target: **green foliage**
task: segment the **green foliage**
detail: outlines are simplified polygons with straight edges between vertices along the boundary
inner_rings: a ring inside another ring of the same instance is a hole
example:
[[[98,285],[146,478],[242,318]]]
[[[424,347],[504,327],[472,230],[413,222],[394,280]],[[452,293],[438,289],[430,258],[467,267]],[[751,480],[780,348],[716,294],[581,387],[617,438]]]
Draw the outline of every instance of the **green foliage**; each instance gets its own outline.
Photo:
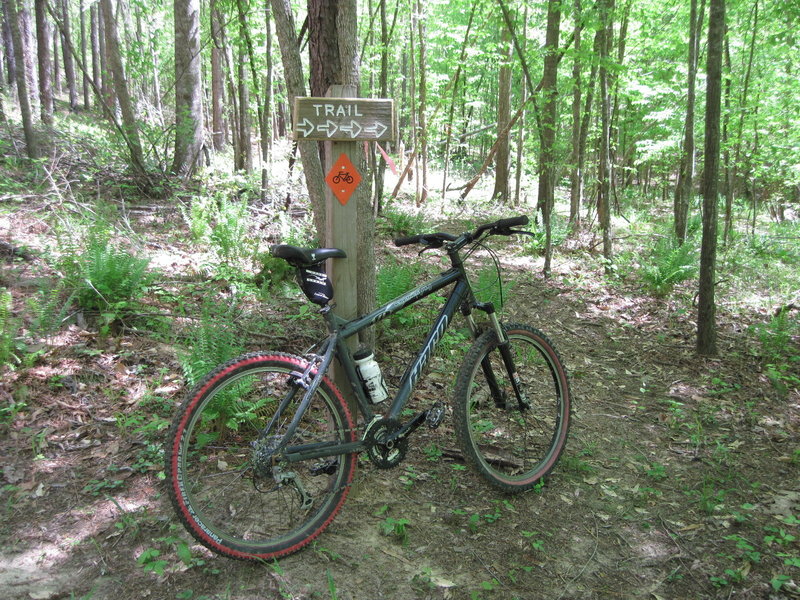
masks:
[[[494,266],[485,266],[479,270],[476,280],[471,283],[477,300],[481,302],[490,302],[499,310],[508,300],[508,294],[514,285],[514,281],[502,281],[500,274]]]
[[[195,324],[187,330],[189,351],[179,353],[178,357],[188,386],[194,386],[207,373],[217,366],[235,357],[245,351],[241,341],[242,337],[235,324],[238,308],[235,302],[225,305],[208,301],[202,308],[201,315]]]
[[[377,281],[376,294],[376,303],[380,306],[413,289],[417,279],[423,268],[418,262],[402,262],[391,259],[385,263],[379,266],[376,276]],[[427,304],[423,301],[390,317],[389,322],[391,328],[405,328],[413,326],[419,322],[419,311],[424,309]]]
[[[10,292],[4,288],[0,288],[0,367],[7,363],[16,362],[19,360],[15,352],[17,351],[15,338],[18,328],[18,321],[12,317],[12,296]]]
[[[295,269],[288,264],[285,260],[273,257],[270,253],[259,253],[256,260],[261,266],[260,270],[254,278],[254,283],[262,289],[269,289],[278,284],[288,279],[295,273]]]
[[[192,238],[195,242],[208,245],[213,257],[213,263],[207,266],[221,277],[236,277],[241,267],[241,262],[252,258],[257,247],[257,241],[249,232],[250,217],[247,202],[243,200],[237,201],[232,200],[226,195],[219,193],[207,196],[193,196],[188,209],[182,207],[181,211]]]
[[[77,218],[63,221],[58,231],[59,259],[56,266],[63,276],[64,285],[63,293],[74,299],[82,309],[104,311],[106,321],[112,320],[144,294],[153,276],[147,271],[149,259],[139,257],[115,240],[115,228],[110,224],[109,216],[98,210],[80,214]],[[62,294],[61,285],[57,284],[42,294],[40,303],[43,327],[54,328],[54,318],[62,310],[55,310]]]
[[[400,237],[419,234],[425,232],[427,228],[424,217],[420,212],[409,212],[399,209],[395,204],[389,204],[384,209],[377,223],[377,227],[386,235],[393,237]]]
[[[543,225],[533,221],[524,227],[534,235],[524,237],[523,247],[528,254],[535,256],[543,256],[546,251],[546,231]],[[564,242],[570,231],[568,220],[553,212],[551,219],[551,241],[552,247],[557,247]]]
[[[91,240],[83,255],[78,258],[78,272],[73,275],[73,287],[78,305],[83,308],[93,310],[120,309],[125,308],[128,302],[136,300],[143,294],[151,278],[146,270],[150,259],[135,257],[130,252],[111,243],[103,243],[99,240]]]
[[[657,296],[667,296],[677,284],[695,277],[698,271],[698,256],[697,249],[691,241],[687,239],[684,243],[679,245],[673,237],[662,237],[657,240],[646,262],[641,269],[640,276],[649,290]]]
[[[67,287],[63,279],[56,282],[48,282],[41,286],[33,297],[29,298],[27,304],[32,316],[32,330],[44,335],[49,335],[57,331],[68,316],[76,291],[68,292]]]
[[[405,547],[408,543],[408,528],[410,521],[405,518],[396,519],[388,516],[384,521],[379,524],[380,530],[383,535],[394,537]]]
[[[795,312],[784,310],[774,315],[767,323],[758,325],[753,328],[760,345],[760,355],[764,363],[767,376],[777,391],[784,395],[793,387],[800,385],[800,345],[797,340],[800,335],[800,320]]]

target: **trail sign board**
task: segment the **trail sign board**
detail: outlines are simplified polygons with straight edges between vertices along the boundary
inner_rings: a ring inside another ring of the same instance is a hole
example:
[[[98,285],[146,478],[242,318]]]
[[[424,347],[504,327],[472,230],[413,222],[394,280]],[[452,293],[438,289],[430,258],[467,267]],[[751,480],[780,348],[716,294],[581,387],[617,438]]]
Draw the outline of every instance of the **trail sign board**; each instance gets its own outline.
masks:
[[[390,141],[396,138],[396,118],[393,99],[338,98],[324,97],[299,97],[295,99],[293,136],[298,140],[343,141]]]

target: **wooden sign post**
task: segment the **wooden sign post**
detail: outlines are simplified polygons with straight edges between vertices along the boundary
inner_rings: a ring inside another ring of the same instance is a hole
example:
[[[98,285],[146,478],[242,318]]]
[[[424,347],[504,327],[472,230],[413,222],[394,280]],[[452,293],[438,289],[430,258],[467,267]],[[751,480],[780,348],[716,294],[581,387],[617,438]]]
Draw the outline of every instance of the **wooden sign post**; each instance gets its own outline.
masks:
[[[323,169],[326,175],[326,219],[325,246],[343,249],[347,254],[347,260],[328,260],[328,272],[333,282],[336,313],[344,318],[355,318],[357,314],[358,217],[359,197],[366,192],[358,186],[366,177],[366,164],[363,142],[392,140],[396,138],[397,127],[393,99],[357,99],[355,86],[331,86],[326,97],[299,97],[295,99],[293,132],[296,140],[313,140],[325,142],[325,163]]]

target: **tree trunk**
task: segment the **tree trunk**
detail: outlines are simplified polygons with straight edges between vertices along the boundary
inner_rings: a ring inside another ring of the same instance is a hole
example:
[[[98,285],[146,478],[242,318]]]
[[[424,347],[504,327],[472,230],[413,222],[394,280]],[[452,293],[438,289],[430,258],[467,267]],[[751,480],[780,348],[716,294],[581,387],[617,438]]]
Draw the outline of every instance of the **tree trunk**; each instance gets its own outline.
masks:
[[[100,64],[100,37],[99,12],[99,7],[94,3],[90,9],[90,39],[92,62],[92,78],[95,84],[102,90],[102,86]],[[102,97],[98,100],[102,101]]]
[[[212,0],[210,13],[212,36],[211,61],[211,95],[212,107],[211,111],[212,131],[212,141],[214,150],[219,151],[223,150],[225,142],[223,115],[224,77],[222,69],[222,62],[224,58],[224,49],[222,45],[222,19],[218,9],[216,0]]]
[[[419,146],[419,154],[421,169],[421,177],[420,182],[421,192],[417,197],[417,205],[420,206],[426,202],[428,195],[428,149],[427,144],[428,140],[427,121],[427,76],[426,37],[425,9],[422,0],[417,0],[416,16],[417,20],[419,55],[418,69],[419,73],[419,83],[418,96],[419,100],[418,111],[418,128],[417,135]]]
[[[35,0],[36,36],[37,40],[38,76],[41,119],[44,124],[49,126],[53,125],[53,112],[54,108],[52,84],[52,64],[50,43],[51,39],[51,28],[47,17],[46,0]]]
[[[74,61],[69,49],[73,47],[71,37],[70,20],[68,0],[60,0],[61,17],[62,25],[61,33],[62,39],[62,48],[64,69],[68,90],[70,111],[76,111],[78,107],[78,98],[75,72]]]
[[[82,79],[83,102],[84,110],[90,110],[90,88],[88,71],[87,52],[86,20],[84,6],[84,0],[80,0],[79,4],[80,20],[79,18],[81,48],[80,53],[83,66]]]
[[[560,22],[560,0],[548,0],[548,7],[544,65],[542,81],[542,94],[543,98],[540,134],[541,145],[539,161],[539,177],[538,204],[542,211],[546,237],[546,248],[543,272],[546,278],[550,276],[552,252],[552,228],[551,219],[554,201],[555,165],[554,149],[556,136],[557,108],[557,77]]]
[[[690,200],[693,193],[693,184],[695,159],[694,118],[696,90],[696,77],[700,34],[705,7],[703,3],[698,17],[697,0],[691,0],[690,7],[690,34],[688,64],[687,99],[687,107],[684,126],[685,130],[681,162],[675,191],[674,208],[674,222],[676,239],[681,244],[685,241],[687,230],[688,212]]]
[[[174,0],[175,22],[175,89],[176,103],[175,126],[175,151],[171,172],[184,177],[190,177],[197,169],[203,143],[203,126],[200,39],[200,0]]]
[[[583,167],[580,150],[581,128],[582,80],[582,64],[581,57],[582,11],[581,0],[574,0],[573,9],[575,22],[573,36],[575,52],[572,74],[572,84],[573,88],[572,103],[571,154],[570,187],[570,209],[569,222],[575,230],[580,227],[580,208],[582,201],[584,180]]]
[[[17,89],[25,139],[27,155],[32,160],[38,158],[39,154],[38,142],[33,122],[33,112],[30,100],[30,92],[28,88],[28,81],[25,75],[25,48],[23,40],[22,30],[20,26],[21,12],[16,0],[3,0],[7,2],[6,11],[9,20],[10,30],[14,51]]]
[[[462,46],[458,64],[451,84],[452,88],[446,124],[446,137],[443,162],[443,172],[442,197],[444,198],[447,187],[447,181],[450,162],[451,145],[454,127],[454,118],[456,99],[460,97],[458,93],[461,77],[462,69],[466,62],[466,55],[468,47],[468,43],[478,2],[477,0],[473,2]]]
[[[710,0],[709,34],[707,56],[707,76],[703,189],[703,232],[700,267],[697,330],[697,352],[702,355],[714,355],[717,351],[715,288],[715,271],[717,240],[717,212],[720,144],[721,72],[723,41],[725,26],[725,0]]]
[[[511,33],[508,27],[503,27],[499,46],[500,60],[500,65],[498,81],[497,128],[499,142],[495,158],[495,182],[492,198],[496,202],[506,203],[509,196],[510,136],[506,133],[508,124],[510,120],[511,90]]]
[[[603,240],[603,255],[606,261],[605,271],[609,273],[613,256],[612,244],[610,232],[610,200],[611,169],[610,146],[610,107],[608,63],[612,32],[612,15],[614,0],[599,0],[599,7],[601,27],[598,31],[599,40],[600,60],[599,72],[600,92],[601,129],[598,168],[598,214]]]
[[[122,120],[122,128],[131,157],[131,165],[142,174],[146,173],[139,135],[138,125],[128,87],[122,59],[113,6],[111,0],[100,0],[109,66],[112,75],[115,93],[119,103]]]
[[[1,0],[0,7],[2,7],[2,34],[4,53],[3,57],[5,61],[6,69],[6,80],[11,85],[15,85],[16,81],[16,64],[14,48],[14,43],[12,38],[10,9],[9,4],[10,0]]]
[[[295,97],[305,96],[304,75],[290,0],[271,0],[276,29],[276,35],[279,42],[284,70],[284,78],[289,98],[289,105],[293,107]],[[300,141],[298,145],[304,168],[305,181],[312,207],[315,227],[319,241],[324,239],[326,217],[325,208],[324,176],[316,142]]]
[[[244,49],[240,47],[237,66],[239,110],[238,121],[238,154],[239,160],[236,165],[236,170],[242,170],[249,174],[252,172],[253,163],[251,141],[250,96],[247,81],[246,64],[248,59]]]
[[[261,145],[262,161],[261,196],[261,201],[266,203],[269,193],[271,164],[272,160],[272,142],[273,130],[272,126],[273,102],[272,26],[271,21],[271,9],[268,2],[265,6],[265,26],[266,34],[265,39],[266,71],[263,76],[264,98],[260,116]]]
[[[523,108],[523,112],[519,120],[519,133],[517,137],[516,160],[515,188],[514,199],[514,207],[520,207],[521,197],[522,176],[524,168],[523,154],[525,141],[526,137],[525,132],[525,113],[524,108],[527,102],[528,94],[528,87],[523,77],[521,86],[520,103]],[[523,18],[523,28],[522,37],[524,41],[522,50],[525,51],[527,47],[528,31],[528,8],[526,5]]]
[[[727,245],[732,227],[732,212],[734,189],[734,184],[733,179],[734,169],[731,163],[730,139],[729,134],[730,112],[732,92],[732,86],[731,77],[727,77],[725,81],[725,107],[723,119],[722,134],[722,144],[724,148],[723,161],[724,159],[724,179],[725,183],[724,188],[725,204],[723,244]],[[724,40],[724,50],[725,68],[730,73],[731,69],[730,44],[727,35]]]

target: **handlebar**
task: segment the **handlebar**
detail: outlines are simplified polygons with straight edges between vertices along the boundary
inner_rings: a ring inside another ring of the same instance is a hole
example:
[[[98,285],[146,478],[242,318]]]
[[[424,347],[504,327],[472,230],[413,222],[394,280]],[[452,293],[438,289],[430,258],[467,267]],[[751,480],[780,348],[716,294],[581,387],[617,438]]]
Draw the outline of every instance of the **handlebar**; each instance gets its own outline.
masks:
[[[430,248],[440,248],[447,242],[453,242],[457,249],[485,235],[512,235],[519,232],[512,229],[512,227],[526,225],[529,221],[528,217],[524,215],[502,219],[479,226],[474,232],[466,232],[459,236],[441,232],[401,237],[394,240],[396,247],[421,243]]]

